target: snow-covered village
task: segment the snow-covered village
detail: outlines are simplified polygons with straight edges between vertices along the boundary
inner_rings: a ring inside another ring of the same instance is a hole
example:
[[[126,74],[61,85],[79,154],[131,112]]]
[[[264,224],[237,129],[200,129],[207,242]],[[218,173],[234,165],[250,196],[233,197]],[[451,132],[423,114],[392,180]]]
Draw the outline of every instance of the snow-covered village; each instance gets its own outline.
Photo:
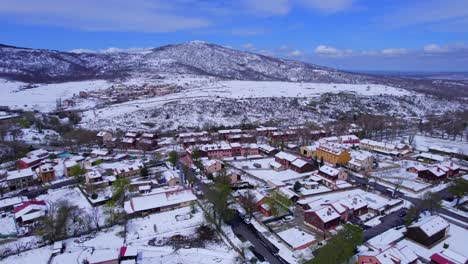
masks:
[[[98,0],[2,0],[0,9],[0,264],[416,264],[468,264],[468,0],[400,0],[382,1],[360,0],[245,0],[235,1],[179,0]]]
[[[354,122],[344,133],[336,133],[337,127],[312,128],[310,124],[284,127],[266,126],[156,133],[152,131],[75,131],[67,143],[40,146],[26,134],[37,129],[41,114],[30,116],[22,114],[3,118],[2,123],[12,126],[30,121],[30,128],[17,132],[9,131],[3,140],[9,144],[21,140],[29,143],[20,158],[2,163],[1,180],[0,256],[5,263],[303,263],[340,263],[347,260],[358,263],[467,263],[465,240],[467,233],[468,201],[467,197],[468,145],[465,138],[449,139],[427,133],[403,130],[393,133],[383,130],[373,135]]]

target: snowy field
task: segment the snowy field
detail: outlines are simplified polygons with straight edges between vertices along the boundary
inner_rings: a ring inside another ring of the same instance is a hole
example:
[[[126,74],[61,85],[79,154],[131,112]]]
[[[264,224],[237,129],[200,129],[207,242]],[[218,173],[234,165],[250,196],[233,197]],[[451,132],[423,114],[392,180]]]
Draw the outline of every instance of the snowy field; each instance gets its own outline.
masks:
[[[93,208],[88,201],[79,190],[78,188],[68,189],[70,188],[64,188],[55,190],[50,189],[47,194],[41,195],[36,198],[36,200],[42,200],[48,203],[53,203],[62,200],[66,200],[84,210],[85,212],[90,213]],[[101,215],[100,220],[101,227],[105,222],[105,217],[103,214],[103,207],[95,207],[99,211],[97,212]]]
[[[277,182],[281,182],[299,179],[304,178],[311,175],[311,173],[303,173],[301,174],[291,170],[276,171],[270,168],[269,164],[275,160],[274,158],[267,158],[263,159],[259,159],[234,162],[230,162],[230,164],[239,169],[241,169],[259,179],[266,181]],[[261,168],[254,167],[254,164],[260,164]]]
[[[214,263],[234,263],[237,256],[236,252],[229,248],[222,242],[213,243],[209,242],[202,247],[178,248],[178,249],[166,244],[173,236],[195,237],[197,228],[207,223],[201,210],[197,205],[195,214],[191,212],[191,207],[185,207],[160,213],[154,214],[141,218],[132,219],[127,225],[127,244],[138,249],[143,255],[143,259],[142,263],[171,263],[201,263],[205,264]],[[154,242],[156,245],[149,245]]]
[[[131,110],[133,105],[139,105],[145,107],[154,107],[166,102],[186,99],[216,97],[241,99],[246,98],[279,97],[307,97],[316,96],[328,92],[334,93],[347,92],[370,96],[383,94],[396,95],[410,95],[408,91],[402,89],[378,85],[338,84],[276,82],[236,81],[215,81],[211,78],[198,77],[176,78],[172,77],[163,81],[158,80],[157,83],[175,83],[179,85],[189,85],[194,88],[185,89],[181,92],[143,100],[139,100],[108,107],[107,111],[113,111],[117,108],[121,114],[126,110]],[[8,81],[0,78],[0,98],[2,98],[0,105],[8,106],[15,109],[22,108],[47,112],[55,109],[57,99],[65,100],[82,91],[91,91],[109,88],[113,84],[103,80],[59,83],[61,84],[41,84],[33,88],[23,89],[27,83]],[[137,79],[124,82],[126,84],[135,84],[140,85],[148,81],[143,79]],[[94,107],[94,102],[89,104],[83,103],[80,107]]]
[[[36,110],[46,112],[54,110],[56,107],[56,100],[59,99],[64,100],[71,97],[75,94],[77,94],[81,91],[90,91],[108,88],[111,84],[106,81],[101,80],[93,81],[71,82],[56,84],[48,84],[38,85],[38,87],[29,89],[21,89],[27,84],[20,82],[10,82],[0,78],[0,105],[4,106],[8,106],[14,109],[21,108],[31,110]]]
[[[374,172],[369,174],[377,179],[382,180],[388,182],[392,184],[398,184],[403,187],[407,188],[416,192],[420,191],[432,185],[427,183],[420,179],[419,179],[417,174],[406,170],[411,166],[422,165],[418,162],[407,160],[396,161],[397,164],[401,166],[400,168],[390,169]]]
[[[468,155],[468,142],[464,141],[465,142],[447,140],[445,139],[435,138],[418,135],[416,135],[414,139],[414,143],[417,150],[425,151],[429,148],[437,148],[442,150],[446,149],[454,152],[457,153]]]

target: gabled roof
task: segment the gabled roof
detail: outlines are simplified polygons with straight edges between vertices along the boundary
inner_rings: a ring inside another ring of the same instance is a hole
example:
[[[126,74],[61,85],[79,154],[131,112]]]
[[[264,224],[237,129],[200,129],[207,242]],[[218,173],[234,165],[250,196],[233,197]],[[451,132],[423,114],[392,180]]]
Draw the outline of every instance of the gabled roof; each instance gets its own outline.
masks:
[[[320,167],[319,171],[333,177],[337,177],[340,172],[338,169],[332,168],[333,167],[326,165],[322,165],[324,166]]]
[[[45,202],[44,201],[40,201],[30,200],[32,201],[28,201],[20,205],[15,207],[14,210],[15,218],[21,217],[21,216],[25,214],[32,209],[36,208],[37,209],[46,209],[47,206]]]
[[[25,169],[12,171],[8,171],[7,174],[7,180],[11,180],[28,177],[33,177],[33,171],[29,168]]]
[[[280,159],[282,159],[286,160],[290,162],[292,162],[298,158],[294,155],[290,154],[286,152],[285,152],[282,151],[278,153],[274,156]]]
[[[309,163],[307,163],[307,162],[303,160],[298,158],[299,159],[294,160],[292,163],[292,165],[297,166],[295,167],[301,168]]]
[[[429,216],[431,217],[426,217],[408,227],[411,228],[419,228],[429,237],[430,237],[441,231],[445,229],[449,226],[448,222],[441,217],[439,216]]]
[[[327,205],[315,210],[313,209],[305,211],[306,212],[312,212],[316,214],[320,219],[323,223],[325,223],[329,222],[338,218],[340,218],[340,214],[331,206],[329,206]]]

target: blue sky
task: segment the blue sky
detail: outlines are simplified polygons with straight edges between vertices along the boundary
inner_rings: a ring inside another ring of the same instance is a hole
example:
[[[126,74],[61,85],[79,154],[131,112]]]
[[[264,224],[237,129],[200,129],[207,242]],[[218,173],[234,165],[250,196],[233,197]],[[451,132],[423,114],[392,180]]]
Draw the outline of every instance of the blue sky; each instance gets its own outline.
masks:
[[[84,49],[98,52],[122,49],[154,47],[193,40],[202,40],[239,49],[351,70],[436,71],[468,71],[468,0],[239,0],[235,1],[207,0],[174,0],[168,1],[146,0],[84,0],[78,1],[56,0],[0,0],[0,43],[26,47],[55,49],[66,51]]]

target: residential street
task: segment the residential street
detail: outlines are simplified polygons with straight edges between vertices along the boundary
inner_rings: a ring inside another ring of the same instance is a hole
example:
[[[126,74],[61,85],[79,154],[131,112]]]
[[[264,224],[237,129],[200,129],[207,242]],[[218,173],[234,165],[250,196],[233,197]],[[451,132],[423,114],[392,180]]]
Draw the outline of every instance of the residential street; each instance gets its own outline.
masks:
[[[399,210],[389,214],[385,216],[380,219],[381,222],[382,223],[369,229],[364,231],[364,240],[366,241],[390,229],[404,224],[404,217],[403,217],[398,216],[403,212],[407,210],[403,208]]]

